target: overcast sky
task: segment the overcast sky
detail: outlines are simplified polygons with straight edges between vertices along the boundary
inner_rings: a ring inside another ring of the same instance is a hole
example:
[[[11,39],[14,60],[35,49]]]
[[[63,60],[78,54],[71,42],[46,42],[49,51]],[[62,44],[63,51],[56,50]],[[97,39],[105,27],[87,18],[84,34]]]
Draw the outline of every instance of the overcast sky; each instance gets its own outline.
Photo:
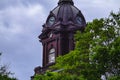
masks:
[[[40,42],[39,41],[38,37],[41,32],[42,28],[43,23],[44,24],[49,13],[53,8],[57,6],[58,0],[0,0],[0,52],[2,52],[3,53],[2,58],[0,62],[0,64],[8,64],[9,66],[9,70],[10,70],[16,74],[14,76],[18,78],[20,80],[30,80],[30,75],[31,77],[34,73],[33,69],[37,66],[42,65],[42,46]],[[91,21],[96,18],[101,18],[108,17],[110,12],[112,11],[116,12],[119,10],[120,6],[120,0],[74,0],[75,6],[79,8],[82,12],[85,17],[87,22],[90,21]]]

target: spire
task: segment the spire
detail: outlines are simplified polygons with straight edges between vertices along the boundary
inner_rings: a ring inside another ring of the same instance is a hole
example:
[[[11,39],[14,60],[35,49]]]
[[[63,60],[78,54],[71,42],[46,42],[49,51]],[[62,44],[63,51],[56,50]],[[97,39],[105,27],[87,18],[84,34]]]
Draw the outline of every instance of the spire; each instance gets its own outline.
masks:
[[[73,1],[74,0],[59,0],[58,5],[62,4],[69,3],[72,5],[74,4]]]

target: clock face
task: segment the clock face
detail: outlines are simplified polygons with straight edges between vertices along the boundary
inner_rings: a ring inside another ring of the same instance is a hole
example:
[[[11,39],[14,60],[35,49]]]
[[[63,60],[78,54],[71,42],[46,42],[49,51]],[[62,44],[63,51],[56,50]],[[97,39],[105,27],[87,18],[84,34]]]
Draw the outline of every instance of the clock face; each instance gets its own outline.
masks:
[[[55,21],[55,17],[51,16],[53,17],[50,17],[48,21],[49,23],[49,25],[53,25]]]
[[[76,17],[76,22],[81,25],[82,23],[82,18],[79,16]]]

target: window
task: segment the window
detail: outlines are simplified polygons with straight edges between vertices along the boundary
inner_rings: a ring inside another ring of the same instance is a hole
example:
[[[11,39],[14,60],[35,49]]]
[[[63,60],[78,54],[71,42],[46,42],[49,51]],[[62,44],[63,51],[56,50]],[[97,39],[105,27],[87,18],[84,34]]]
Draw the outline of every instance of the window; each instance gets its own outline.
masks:
[[[80,16],[77,16],[76,19],[77,24],[82,25],[83,20],[82,19]]]
[[[50,48],[49,55],[49,63],[54,63],[55,61],[55,49],[53,47],[51,50]]]

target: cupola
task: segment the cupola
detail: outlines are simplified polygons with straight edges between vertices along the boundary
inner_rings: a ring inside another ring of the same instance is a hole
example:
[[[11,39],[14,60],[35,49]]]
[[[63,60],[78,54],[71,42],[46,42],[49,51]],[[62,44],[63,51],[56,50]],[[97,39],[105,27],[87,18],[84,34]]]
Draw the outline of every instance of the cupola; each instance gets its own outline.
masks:
[[[52,11],[51,10],[49,15],[44,26],[45,27],[47,27],[51,29],[56,29],[55,25],[56,26],[59,25],[63,25],[67,27],[68,29],[73,28],[75,29],[75,27],[70,27],[70,25],[75,26],[76,26],[77,31],[79,29],[80,30],[81,28],[81,31],[84,30],[85,26],[86,26],[86,22],[84,17],[80,10],[76,7],[75,8],[74,4],[72,0],[59,0],[58,5],[59,6],[55,7]]]
[[[74,33],[75,35],[76,31],[82,31],[80,32],[84,31],[84,30],[86,26],[86,22],[84,17],[80,10],[76,7],[75,8],[73,0],[59,0],[58,5],[52,10],[50,12],[43,27],[42,33],[39,36],[40,42],[42,43],[43,49],[43,64],[42,68],[39,68],[41,72],[39,73],[44,73],[45,71],[49,69],[49,66],[53,65],[56,63],[56,59],[59,55],[60,56],[64,55],[68,53],[72,50],[74,50],[75,46]],[[38,68],[36,68],[35,71],[36,72],[38,73]]]

